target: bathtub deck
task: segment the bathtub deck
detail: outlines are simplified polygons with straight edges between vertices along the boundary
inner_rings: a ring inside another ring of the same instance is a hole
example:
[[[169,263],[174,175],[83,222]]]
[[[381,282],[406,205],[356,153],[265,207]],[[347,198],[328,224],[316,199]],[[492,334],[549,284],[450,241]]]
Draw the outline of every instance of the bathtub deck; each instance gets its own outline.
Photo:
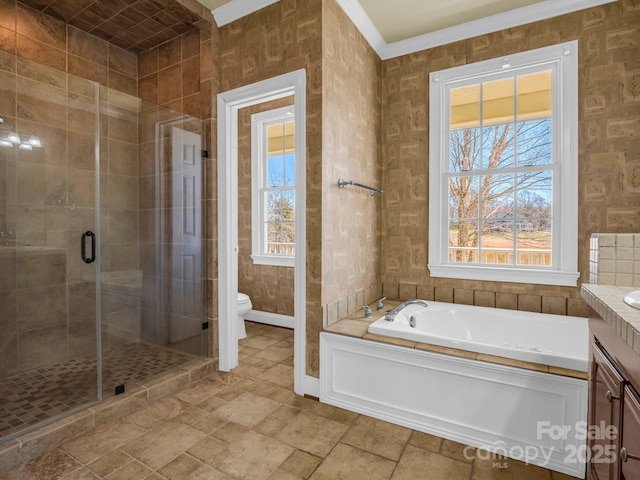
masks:
[[[368,333],[369,325],[383,316],[384,312],[375,310],[376,304],[370,304],[372,315],[369,319],[364,317],[363,310],[359,310],[350,316],[339,320],[331,325],[324,328],[324,331],[337,334],[415,349],[428,351],[491,363],[510,366],[524,369],[581,379],[588,379],[588,372],[573,370],[497,356],[458,349],[417,342],[391,337]],[[386,301],[385,309],[393,308],[402,302],[399,301]]]

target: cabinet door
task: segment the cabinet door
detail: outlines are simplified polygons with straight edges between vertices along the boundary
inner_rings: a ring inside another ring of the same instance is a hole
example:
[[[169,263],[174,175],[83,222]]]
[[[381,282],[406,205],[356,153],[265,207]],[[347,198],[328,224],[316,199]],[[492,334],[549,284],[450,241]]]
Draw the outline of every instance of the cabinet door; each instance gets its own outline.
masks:
[[[622,471],[622,478],[625,480],[640,480],[640,402],[630,386],[624,388],[624,396],[622,420],[623,425],[622,440],[622,447],[620,451],[620,456]]]
[[[620,480],[620,464],[617,460],[620,444],[621,406],[623,379],[607,358],[598,344],[592,343],[592,367],[591,376],[592,380],[590,396],[590,423],[592,431],[605,432],[612,426],[612,435],[599,434],[589,441],[590,453],[590,461],[589,466],[590,478],[594,480]]]

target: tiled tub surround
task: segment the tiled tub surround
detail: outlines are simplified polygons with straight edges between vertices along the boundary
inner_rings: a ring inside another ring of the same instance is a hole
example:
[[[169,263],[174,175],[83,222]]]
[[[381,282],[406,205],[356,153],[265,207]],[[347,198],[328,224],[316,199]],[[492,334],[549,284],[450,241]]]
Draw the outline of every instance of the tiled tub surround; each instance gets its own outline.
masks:
[[[380,284],[358,291],[340,298],[334,302],[323,306],[323,326],[325,329],[342,319],[346,318],[354,314],[359,310],[362,311],[364,305],[368,305],[374,303],[373,310],[375,310],[377,305],[377,301],[382,298],[382,285]]]
[[[432,352],[519,368],[581,379],[588,379],[587,372],[523,361],[510,358],[446,347],[386,336],[369,333],[368,329],[370,325],[384,315],[384,311],[376,311],[376,301],[368,305],[372,311],[372,317],[364,318],[364,310],[362,309],[324,328],[324,331],[372,341]],[[400,304],[400,300],[385,300],[384,305],[384,310],[391,309]]]
[[[586,372],[588,368],[588,323],[586,318],[554,315],[429,301],[425,309],[423,300],[409,302],[390,322],[385,317],[373,323],[369,328],[369,332],[424,343],[542,364]]]
[[[327,327],[321,338],[321,401],[343,408],[478,447],[490,449],[503,444],[508,452],[518,449],[540,448],[553,453],[549,458],[539,450],[528,459],[532,463],[581,478],[585,464],[565,462],[566,453],[572,448],[582,448],[584,439],[570,437],[559,443],[539,437],[536,422],[547,420],[552,424],[571,425],[586,420],[587,402],[587,372],[573,370],[454,348],[445,347],[368,333],[369,325],[382,317],[385,312],[377,312],[373,302],[371,318],[365,318],[362,310]],[[386,309],[399,305],[397,301],[386,302]]]

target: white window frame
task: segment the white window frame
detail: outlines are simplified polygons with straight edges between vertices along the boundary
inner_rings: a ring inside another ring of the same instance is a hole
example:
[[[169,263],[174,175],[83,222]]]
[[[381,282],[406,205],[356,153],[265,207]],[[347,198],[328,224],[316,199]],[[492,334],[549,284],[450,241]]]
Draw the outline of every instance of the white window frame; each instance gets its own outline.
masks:
[[[578,99],[578,41],[574,41],[430,73],[429,194],[429,269],[431,277],[436,277],[567,286],[576,286],[578,277]],[[536,68],[552,70],[552,119],[553,129],[552,138],[553,172],[552,201],[553,208],[552,265],[547,267],[449,263],[448,254],[448,183],[445,178],[449,161],[450,89],[472,84],[529,71]]]
[[[252,135],[251,148],[252,164],[251,168],[252,188],[252,252],[251,257],[254,264],[288,267],[294,267],[295,255],[275,254],[266,254],[263,249],[267,234],[265,227],[265,208],[262,191],[267,177],[267,157],[265,131],[267,126],[285,121],[295,121],[293,106],[288,106],[251,115]],[[294,147],[294,155],[295,169],[299,168],[297,162],[297,156]],[[295,182],[293,187],[294,195],[297,198],[297,190]]]

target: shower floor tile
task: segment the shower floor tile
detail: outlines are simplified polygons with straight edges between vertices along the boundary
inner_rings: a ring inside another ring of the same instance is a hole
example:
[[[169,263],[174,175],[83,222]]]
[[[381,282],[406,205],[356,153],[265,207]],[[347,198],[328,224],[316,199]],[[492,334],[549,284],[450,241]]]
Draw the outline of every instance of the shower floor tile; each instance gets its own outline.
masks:
[[[95,356],[84,356],[51,366],[37,369],[0,380],[0,438],[10,436],[44,420],[52,419],[69,411],[97,400],[97,369]],[[181,366],[195,358],[194,356],[159,346],[136,342],[122,345],[110,349],[103,354],[103,399],[115,395],[115,386],[123,384],[128,389]]]

